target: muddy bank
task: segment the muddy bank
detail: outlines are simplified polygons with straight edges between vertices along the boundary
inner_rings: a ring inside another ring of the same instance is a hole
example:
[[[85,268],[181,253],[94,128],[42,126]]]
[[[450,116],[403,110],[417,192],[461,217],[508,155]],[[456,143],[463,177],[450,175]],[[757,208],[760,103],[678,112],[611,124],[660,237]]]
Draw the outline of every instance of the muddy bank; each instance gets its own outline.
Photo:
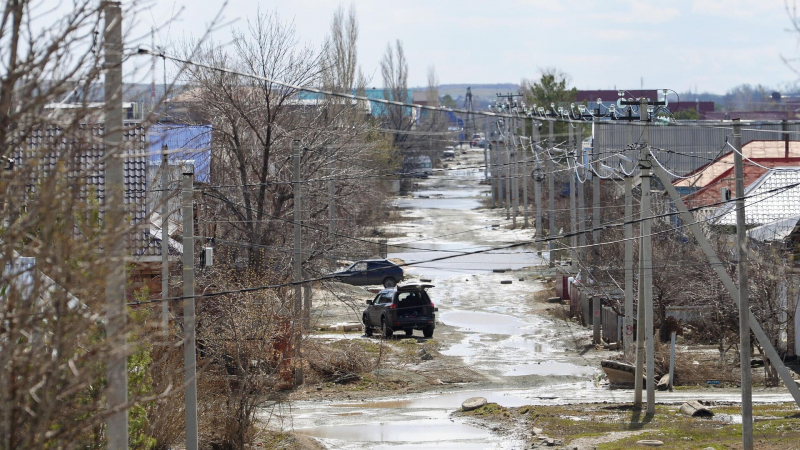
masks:
[[[636,442],[644,440],[656,440],[663,443],[663,448],[688,449],[711,448],[735,448],[741,444],[741,420],[738,407],[727,403],[708,402],[709,408],[715,413],[713,417],[692,417],[680,414],[678,405],[658,405],[654,416],[650,417],[626,404],[596,404],[506,407],[491,403],[474,411],[453,413],[455,417],[461,418],[470,425],[504,434],[514,439],[525,441],[525,448],[535,448],[548,446],[580,450],[650,448]],[[773,449],[800,449],[800,414],[795,403],[759,404],[754,407],[756,441],[758,448]]]

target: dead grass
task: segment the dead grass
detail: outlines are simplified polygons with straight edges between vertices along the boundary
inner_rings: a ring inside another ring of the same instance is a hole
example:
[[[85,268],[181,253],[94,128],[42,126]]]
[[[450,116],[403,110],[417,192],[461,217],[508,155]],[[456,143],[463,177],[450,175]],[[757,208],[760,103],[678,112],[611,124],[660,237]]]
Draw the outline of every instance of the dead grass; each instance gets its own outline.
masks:
[[[677,413],[678,405],[657,405],[655,416],[648,417],[640,411],[634,410],[628,405],[593,404],[589,405],[533,406],[508,409],[509,415],[525,420],[526,432],[535,427],[543,429],[544,434],[554,438],[563,439],[567,444],[579,438],[599,437],[623,431],[637,431],[642,433],[604,444],[600,438],[596,443],[596,449],[616,449],[625,450],[643,448],[635,443],[643,439],[656,439],[664,442],[664,448],[688,449],[717,448],[737,448],[741,440],[741,425],[727,424],[720,420],[688,417]],[[755,432],[758,448],[781,449],[800,449],[800,423],[795,404],[773,405],[756,405],[753,412],[756,417]],[[737,407],[721,407],[713,409],[718,413],[737,414]]]
[[[371,371],[376,363],[375,358],[362,344],[348,340],[342,340],[330,344],[318,342],[308,342],[303,351],[308,367],[322,380],[330,380],[347,374],[359,374]]]

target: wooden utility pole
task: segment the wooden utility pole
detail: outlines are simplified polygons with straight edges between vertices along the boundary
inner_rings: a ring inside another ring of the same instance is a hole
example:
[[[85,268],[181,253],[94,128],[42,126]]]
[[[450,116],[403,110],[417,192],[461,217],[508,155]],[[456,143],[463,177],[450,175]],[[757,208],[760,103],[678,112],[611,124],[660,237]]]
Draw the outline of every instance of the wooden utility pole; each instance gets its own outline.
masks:
[[[105,121],[105,181],[105,220],[107,237],[114,237],[107,242],[106,251],[111,264],[105,282],[106,312],[106,330],[109,355],[106,367],[107,377],[107,387],[106,391],[108,414],[106,431],[108,439],[108,448],[112,450],[126,450],[128,446],[128,428],[127,361],[125,348],[127,344],[125,328],[126,322],[125,292],[126,284],[124,252],[124,237],[119,235],[126,214],[124,199],[124,164],[122,154],[123,127],[122,82],[122,15],[120,2],[107,1],[103,4],[104,12],[104,30],[103,43],[105,78],[104,83],[105,103],[104,107]]]

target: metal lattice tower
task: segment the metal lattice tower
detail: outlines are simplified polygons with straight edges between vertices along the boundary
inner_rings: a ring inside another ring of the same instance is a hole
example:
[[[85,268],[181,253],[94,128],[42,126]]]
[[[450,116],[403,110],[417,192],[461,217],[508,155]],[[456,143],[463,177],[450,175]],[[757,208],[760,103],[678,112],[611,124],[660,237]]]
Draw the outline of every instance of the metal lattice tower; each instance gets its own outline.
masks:
[[[473,134],[478,132],[477,126],[475,122],[475,118],[473,104],[473,96],[471,91],[471,87],[468,87],[467,90],[463,108],[467,111],[464,124],[464,134],[466,140],[470,140]]]

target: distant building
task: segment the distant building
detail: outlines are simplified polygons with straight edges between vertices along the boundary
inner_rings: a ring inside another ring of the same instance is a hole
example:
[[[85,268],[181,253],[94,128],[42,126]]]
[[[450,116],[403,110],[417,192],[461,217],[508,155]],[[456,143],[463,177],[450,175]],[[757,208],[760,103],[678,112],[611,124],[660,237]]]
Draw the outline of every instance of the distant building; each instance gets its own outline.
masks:
[[[576,102],[580,103],[585,101],[589,104],[589,108],[594,108],[598,99],[599,99],[605,104],[616,103],[619,98],[620,98],[618,90],[578,90],[576,96]],[[659,99],[659,95],[657,90],[625,90],[625,98],[649,98],[654,101]]]
[[[79,111],[87,123],[101,123],[105,121],[104,108],[105,102],[90,102],[86,103],[78,102],[55,102],[46,104],[44,107],[45,112],[56,118],[72,115]],[[142,112],[136,102],[123,102],[123,120],[142,120]]]

